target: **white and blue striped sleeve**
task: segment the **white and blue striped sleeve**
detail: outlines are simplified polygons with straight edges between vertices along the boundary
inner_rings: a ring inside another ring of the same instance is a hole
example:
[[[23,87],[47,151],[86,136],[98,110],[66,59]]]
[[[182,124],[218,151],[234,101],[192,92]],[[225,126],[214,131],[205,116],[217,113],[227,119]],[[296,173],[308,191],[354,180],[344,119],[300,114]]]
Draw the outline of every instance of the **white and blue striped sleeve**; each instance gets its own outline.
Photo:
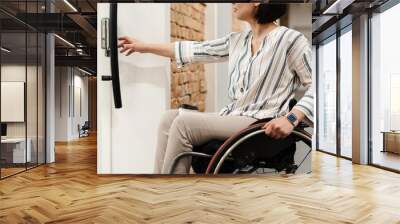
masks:
[[[296,42],[293,47],[292,56],[291,54],[292,64],[292,68],[297,75],[301,83],[306,89],[304,96],[298,101],[298,103],[293,107],[303,112],[306,117],[311,121],[315,120],[314,119],[314,99],[312,87],[312,71],[310,66],[311,62],[311,49],[310,44],[306,37],[302,35]]]
[[[178,68],[180,68],[186,64],[198,62],[203,63],[216,62],[223,61],[227,60],[229,56],[229,52],[230,38],[231,34],[230,34],[218,39],[206,41],[179,41],[175,42],[174,50],[175,54],[175,58]]]

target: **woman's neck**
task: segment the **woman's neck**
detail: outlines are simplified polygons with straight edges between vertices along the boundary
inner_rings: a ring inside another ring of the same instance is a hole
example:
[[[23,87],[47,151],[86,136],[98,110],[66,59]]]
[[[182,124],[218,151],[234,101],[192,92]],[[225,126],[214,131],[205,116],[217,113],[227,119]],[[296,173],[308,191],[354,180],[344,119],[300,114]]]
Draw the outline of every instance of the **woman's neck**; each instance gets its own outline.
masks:
[[[274,23],[260,24],[255,21],[253,22],[249,22],[253,35],[254,38],[257,39],[264,37],[267,34],[277,27],[279,26]]]

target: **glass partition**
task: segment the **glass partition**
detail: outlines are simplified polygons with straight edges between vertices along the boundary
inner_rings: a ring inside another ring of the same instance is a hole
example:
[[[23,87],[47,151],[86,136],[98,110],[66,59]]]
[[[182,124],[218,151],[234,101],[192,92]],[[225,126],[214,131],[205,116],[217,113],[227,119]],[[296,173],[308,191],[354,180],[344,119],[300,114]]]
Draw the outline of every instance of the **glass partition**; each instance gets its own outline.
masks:
[[[27,162],[31,162],[31,151],[29,147],[30,142],[27,142],[26,133],[27,133],[26,116],[26,112],[27,68],[26,63],[27,59],[26,36],[26,32],[2,32],[1,35],[1,86],[1,122],[3,127],[1,143],[1,174],[3,178],[25,170]]]
[[[37,65],[38,61],[38,51],[37,47],[38,37],[37,33],[29,31],[27,33],[27,50],[28,54],[26,67],[27,75],[26,74],[27,80],[26,82],[27,88],[26,109],[27,113],[27,150],[31,151],[30,156],[30,161],[28,161],[27,166],[29,168],[37,165],[37,131],[38,133],[37,119],[38,115],[37,110],[38,101],[37,103],[38,94],[37,82],[38,76],[38,69]]]
[[[45,66],[45,60],[46,56],[45,47],[45,35],[34,28],[26,24],[19,19],[28,13],[38,13],[43,11],[43,7],[44,1],[0,1],[0,40],[1,54],[0,59],[1,103],[0,108],[1,132],[0,157],[0,178],[4,178],[11,175],[21,172],[45,162]]]

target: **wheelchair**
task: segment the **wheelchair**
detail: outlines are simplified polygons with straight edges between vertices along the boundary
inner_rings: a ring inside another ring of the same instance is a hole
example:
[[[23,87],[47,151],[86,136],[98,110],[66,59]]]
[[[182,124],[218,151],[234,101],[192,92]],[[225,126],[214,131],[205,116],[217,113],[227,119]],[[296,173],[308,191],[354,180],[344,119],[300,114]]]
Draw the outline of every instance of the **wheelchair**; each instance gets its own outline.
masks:
[[[84,137],[88,137],[89,135],[90,126],[89,121],[85,121],[85,122],[81,127],[78,123],[78,128],[79,138]]]
[[[259,169],[263,171],[266,169],[270,172],[284,172],[287,174],[295,174],[298,169],[310,154],[312,145],[312,134],[304,129],[308,127],[312,127],[312,124],[306,124],[302,122],[297,126],[289,136],[284,139],[274,139],[266,135],[262,128],[270,119],[263,119],[257,121],[225,140],[212,140],[202,145],[194,147],[192,152],[183,152],[175,157],[170,168],[170,174],[174,174],[175,167],[182,158],[192,157],[191,167],[196,174],[242,174],[259,173]],[[298,164],[295,164],[294,156],[296,151],[296,143],[302,142],[308,147],[305,155]],[[182,108],[195,110],[197,108],[190,105],[181,105]],[[290,108],[297,103],[294,99],[290,103]]]

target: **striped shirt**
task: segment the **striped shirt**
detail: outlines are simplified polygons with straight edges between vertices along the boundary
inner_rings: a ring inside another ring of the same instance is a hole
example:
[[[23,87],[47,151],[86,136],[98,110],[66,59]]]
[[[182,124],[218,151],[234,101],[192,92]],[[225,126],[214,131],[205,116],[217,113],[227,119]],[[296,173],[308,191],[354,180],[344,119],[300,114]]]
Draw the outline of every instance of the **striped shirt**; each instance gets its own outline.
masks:
[[[219,39],[207,41],[181,41],[175,42],[175,58],[178,68],[190,63],[200,62],[200,63],[224,61],[229,60],[229,75],[230,79],[229,88],[229,96],[233,101],[220,111],[220,115],[231,115],[248,116],[258,119],[282,116],[288,113],[290,99],[294,98],[296,89],[302,86],[306,89],[305,93],[294,107],[303,112],[308,119],[312,121],[313,115],[312,71],[310,66],[311,54],[311,48],[310,43],[304,35],[299,32],[283,26],[279,26],[266,35],[257,51],[253,56],[251,51],[252,33],[251,29],[241,32],[233,32]]]

